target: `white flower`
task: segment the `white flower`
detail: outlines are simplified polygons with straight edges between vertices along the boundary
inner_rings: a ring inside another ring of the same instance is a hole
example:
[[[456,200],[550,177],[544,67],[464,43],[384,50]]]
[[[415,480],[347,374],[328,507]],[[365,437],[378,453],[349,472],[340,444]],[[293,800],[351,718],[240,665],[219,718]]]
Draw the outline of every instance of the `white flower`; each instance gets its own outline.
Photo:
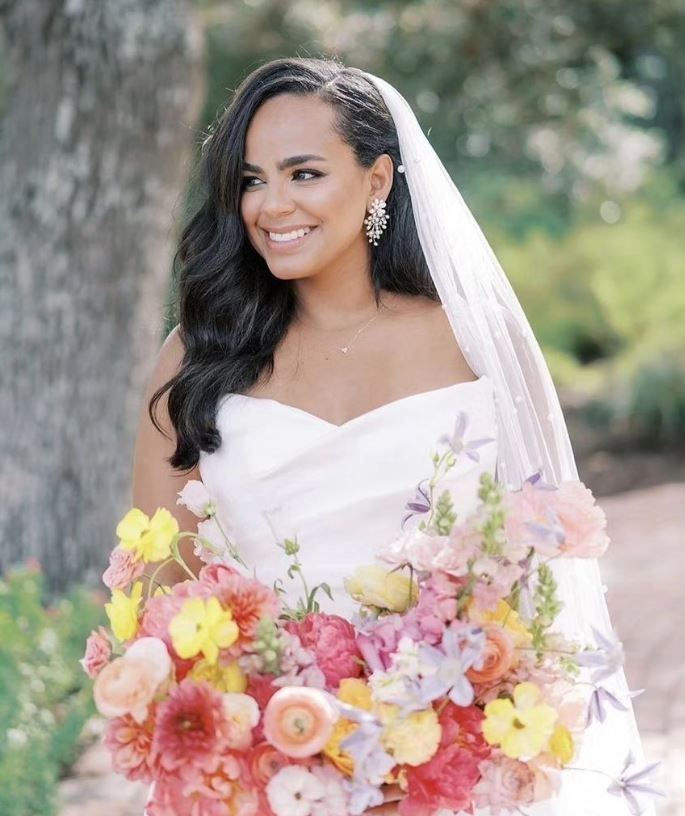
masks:
[[[305,768],[291,765],[279,770],[269,781],[266,787],[266,792],[269,805],[276,816],[314,816],[316,804],[321,802],[325,792],[324,784],[315,775]]]
[[[221,554],[226,552],[226,540],[214,516],[198,523],[197,530],[198,535],[204,542],[199,539],[195,539],[194,554],[206,563],[214,563]]]
[[[400,640],[396,650],[391,659],[394,671],[408,678],[415,679],[421,674],[422,662],[417,643],[407,636],[403,636]]]
[[[322,785],[324,792],[321,801],[313,805],[312,816],[347,816],[348,812],[345,791],[343,787],[343,778],[341,774],[329,765],[312,768],[312,772]]]
[[[229,747],[239,750],[244,750],[249,747],[252,739],[252,729],[258,724],[260,717],[259,706],[254,698],[246,694],[240,693],[223,693],[224,710],[230,725]]]
[[[200,518],[208,518],[214,515],[216,511],[216,507],[214,502],[203,482],[196,480],[189,480],[181,491],[178,492],[177,504],[185,506],[194,514]]]

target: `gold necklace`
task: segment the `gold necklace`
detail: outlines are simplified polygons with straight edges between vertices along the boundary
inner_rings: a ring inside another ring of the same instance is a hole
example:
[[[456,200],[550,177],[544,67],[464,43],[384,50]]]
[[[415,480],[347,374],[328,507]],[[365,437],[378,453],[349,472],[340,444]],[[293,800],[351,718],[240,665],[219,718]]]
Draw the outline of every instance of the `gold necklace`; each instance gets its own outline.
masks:
[[[365,329],[379,316],[380,312],[380,307],[373,316],[364,324],[359,328],[349,343],[341,347],[337,347],[337,350],[344,354],[347,354],[354,343]],[[300,320],[300,325],[302,325],[302,321]]]

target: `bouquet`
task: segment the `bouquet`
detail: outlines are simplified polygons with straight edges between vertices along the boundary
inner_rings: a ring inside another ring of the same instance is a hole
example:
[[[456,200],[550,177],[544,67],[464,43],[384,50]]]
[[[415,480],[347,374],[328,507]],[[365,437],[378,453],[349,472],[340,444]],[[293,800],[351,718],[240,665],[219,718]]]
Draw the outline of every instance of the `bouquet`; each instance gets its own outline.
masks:
[[[433,456],[433,472],[408,503],[398,539],[378,550],[378,560],[347,575],[345,588],[360,606],[351,620],[321,611],[318,599],[329,586],[308,587],[296,537],[278,542],[292,561],[286,579],[301,581],[303,593],[294,606],[284,602],[284,580],[269,588],[248,573],[235,543],[224,534],[212,498],[200,481],[188,481],[177,500],[199,516],[198,533],[181,532],[169,510],[160,507],[151,518],[135,507],[117,525],[118,542],[103,578],[113,595],[106,607],[110,627],[90,634],[82,664],[93,680],[96,707],[108,721],[105,738],[116,771],[131,779],[154,783],[147,816],[339,816],[359,814],[383,801],[383,787],[391,782],[401,788],[400,816],[488,808],[494,816],[554,797],[573,762],[590,722],[603,722],[610,707],[625,711],[628,705],[603,684],[622,665],[622,644],[598,633],[592,646],[567,640],[554,627],[561,610],[553,568],[556,558],[596,558],[608,547],[605,516],[581,481],[567,482],[554,489],[535,473],[518,492],[507,492],[487,473],[481,477],[478,505],[470,516],[458,519],[450,491],[440,486],[461,455],[478,460],[477,444],[444,437],[444,449]],[[638,815],[642,795],[660,793],[646,781],[653,765],[638,769],[629,759],[620,777],[611,779],[608,791],[624,797],[632,812]],[[187,536],[206,564],[196,577],[185,565],[178,545]],[[188,574],[188,579],[169,587],[157,580],[162,565],[175,560]],[[143,592],[143,572],[150,563],[159,563]]]

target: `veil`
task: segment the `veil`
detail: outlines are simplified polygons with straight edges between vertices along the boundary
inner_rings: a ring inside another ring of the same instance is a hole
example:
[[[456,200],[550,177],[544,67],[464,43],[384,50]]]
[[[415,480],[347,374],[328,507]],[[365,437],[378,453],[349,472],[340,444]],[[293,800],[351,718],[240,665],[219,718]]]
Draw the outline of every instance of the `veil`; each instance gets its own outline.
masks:
[[[494,384],[499,447],[496,479],[512,491],[520,488],[524,481],[537,471],[552,485],[579,477],[558,396],[543,354],[517,298],[489,244],[445,168],[423,132],[409,104],[393,86],[377,76],[362,72],[380,93],[394,121],[418,234],[429,270],[463,355],[477,376],[487,375]],[[526,810],[533,816],[623,816],[629,812],[625,800],[606,791],[611,777],[618,778],[629,754],[637,761],[642,761],[641,745],[623,670],[619,668],[603,685],[624,703],[625,711],[611,710],[604,723],[589,726],[573,766],[587,771],[565,770],[559,797]],[[555,627],[573,641],[598,646],[597,639],[613,637],[597,560],[573,558],[551,562],[563,607]],[[641,810],[642,814],[654,814],[651,805]]]

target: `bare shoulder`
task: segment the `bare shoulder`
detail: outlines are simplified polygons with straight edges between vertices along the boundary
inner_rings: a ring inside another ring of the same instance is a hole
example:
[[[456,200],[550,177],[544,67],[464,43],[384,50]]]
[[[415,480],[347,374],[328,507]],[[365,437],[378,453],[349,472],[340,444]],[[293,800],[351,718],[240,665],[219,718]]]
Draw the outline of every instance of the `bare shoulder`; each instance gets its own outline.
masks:
[[[447,314],[441,303],[422,296],[404,296],[393,298],[392,306],[399,332],[405,341],[402,345],[405,359],[416,358],[416,363],[425,366],[428,362],[436,380],[441,380],[443,375],[451,382],[456,382],[476,379],[476,376],[468,364],[456,339]]]

